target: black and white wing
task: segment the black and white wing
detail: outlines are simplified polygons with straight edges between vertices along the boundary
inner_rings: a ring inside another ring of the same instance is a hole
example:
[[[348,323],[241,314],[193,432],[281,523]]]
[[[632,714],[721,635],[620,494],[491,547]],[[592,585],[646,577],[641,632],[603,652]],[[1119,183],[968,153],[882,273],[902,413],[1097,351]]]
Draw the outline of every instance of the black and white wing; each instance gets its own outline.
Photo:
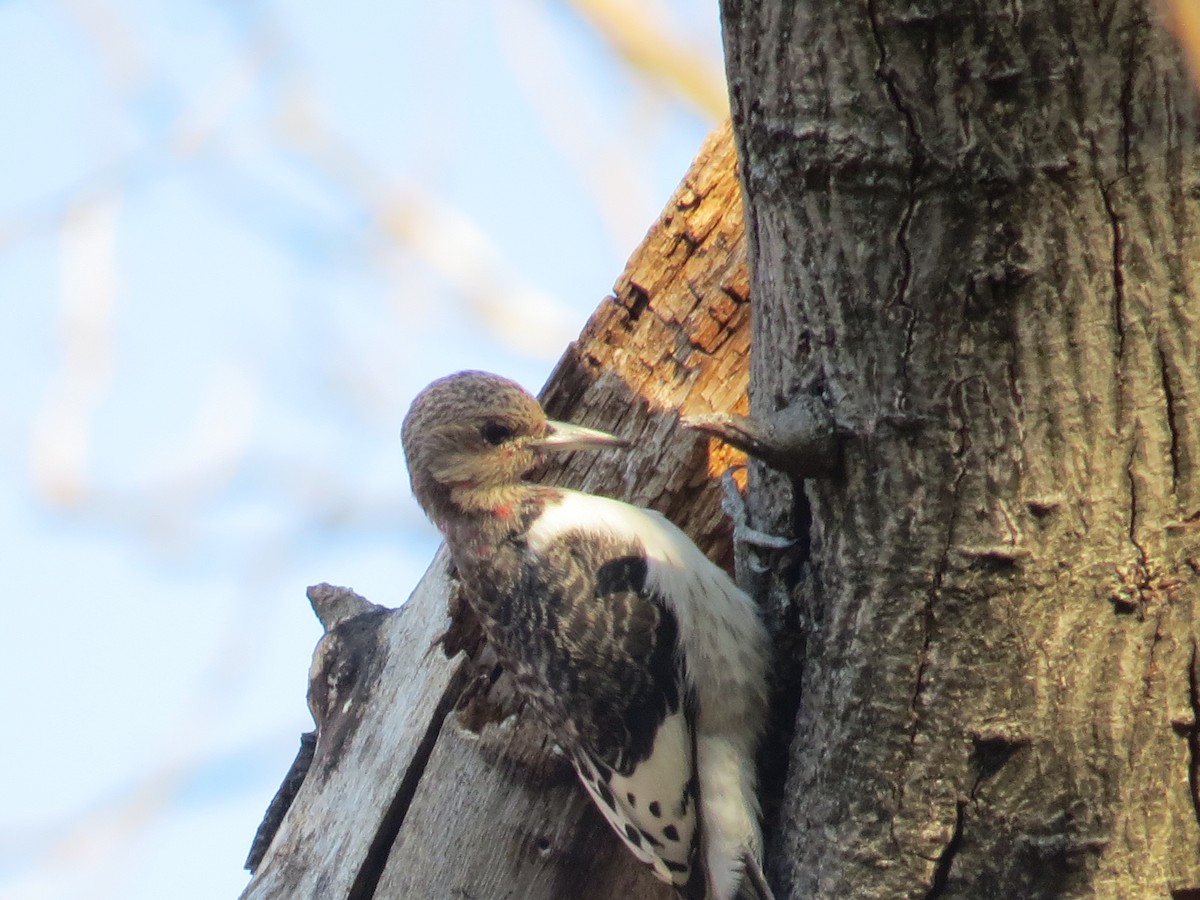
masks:
[[[640,548],[607,534],[590,532],[584,524],[565,530],[530,553],[530,563],[524,567],[520,595],[537,598],[543,618],[541,633],[533,636],[530,663],[536,667],[538,679],[549,690],[550,718],[561,721],[563,742],[589,795],[629,849],[664,881],[683,887],[692,879],[696,861],[697,815],[693,721],[679,647],[676,615],[647,587],[647,562]]]

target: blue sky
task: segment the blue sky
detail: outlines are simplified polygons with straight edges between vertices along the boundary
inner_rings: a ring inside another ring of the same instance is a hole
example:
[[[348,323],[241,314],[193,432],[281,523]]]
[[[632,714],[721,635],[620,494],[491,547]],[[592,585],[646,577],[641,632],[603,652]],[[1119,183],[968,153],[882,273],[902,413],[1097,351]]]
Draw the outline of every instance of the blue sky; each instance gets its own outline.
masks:
[[[247,880],[241,866],[255,827],[311,721],[303,701],[310,655],[320,632],[303,589],[321,580],[348,585],[386,606],[402,603],[431,558],[437,539],[409,497],[397,433],[410,398],[430,379],[462,367],[493,368],[538,389],[564,346],[607,292],[712,124],[674,85],[628,63],[595,10],[623,4],[524,0],[441,4],[12,0],[0,5],[0,121],[5,122],[0,183],[0,530],[7,589],[1,675],[7,688],[5,740],[0,745],[0,895],[16,898],[206,898],[235,895]],[[629,17],[695,54],[697,71],[720,71],[715,3],[628,1]]]

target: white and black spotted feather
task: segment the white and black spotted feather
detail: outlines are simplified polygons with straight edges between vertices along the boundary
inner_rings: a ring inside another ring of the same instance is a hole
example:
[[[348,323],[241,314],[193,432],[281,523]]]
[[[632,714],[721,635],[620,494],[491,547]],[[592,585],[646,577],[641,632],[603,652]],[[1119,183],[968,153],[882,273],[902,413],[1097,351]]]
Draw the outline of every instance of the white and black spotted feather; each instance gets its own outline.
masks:
[[[650,756],[634,767],[628,775],[617,774],[580,747],[574,753],[575,768],[585,788],[601,812],[626,845],[640,861],[652,867],[658,878],[684,888],[692,878],[696,849],[696,799],[690,728],[682,709],[667,717],[656,734],[656,743]]]
[[[698,819],[691,827],[700,836],[710,898],[733,898],[747,862],[756,866],[762,849],[757,825],[754,756],[766,711],[766,669],[768,658],[766,635],[752,601],[675,526],[659,514],[611,499],[561,490],[530,525],[527,542],[535,553],[570,535],[586,535],[588,544],[601,547],[633,543],[646,563],[646,578],[642,593],[670,611],[679,629],[676,670],[696,711],[678,721],[690,729],[692,761],[687,774],[696,783]],[[662,758],[647,761],[646,775],[669,768]]]
[[[492,546],[482,565],[469,558],[458,563],[468,597],[481,613],[486,633],[516,676],[524,696],[570,754],[584,786],[623,841],[663,879],[683,886],[689,880],[695,844],[696,814],[692,726],[675,613],[646,586],[648,562],[641,547],[632,541],[571,530],[531,547],[531,531],[519,530]],[[564,493],[548,491],[535,495],[539,503],[528,511],[534,524],[548,507],[561,503]]]

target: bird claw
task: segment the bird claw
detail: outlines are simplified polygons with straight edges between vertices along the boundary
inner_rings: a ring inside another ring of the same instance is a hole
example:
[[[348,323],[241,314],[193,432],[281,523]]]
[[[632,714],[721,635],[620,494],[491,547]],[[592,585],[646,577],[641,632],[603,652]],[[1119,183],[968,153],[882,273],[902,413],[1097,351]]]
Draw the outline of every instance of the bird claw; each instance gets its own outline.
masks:
[[[733,536],[735,541],[741,544],[775,550],[786,550],[796,545],[796,540],[763,532],[749,525],[745,502],[734,478],[734,471],[746,467],[742,465],[728,467],[721,477],[723,491],[722,508],[734,524]]]
[[[743,470],[747,467],[743,464],[729,466],[721,475],[721,481],[723,492],[721,504],[722,509],[733,522],[736,528],[747,526],[748,520],[745,503],[739,488],[734,477],[734,472]]]
[[[735,526],[734,533],[734,539],[743,543],[762,548],[776,550],[785,550],[794,547],[797,543],[796,539],[785,538],[781,536],[774,535],[745,526]]]

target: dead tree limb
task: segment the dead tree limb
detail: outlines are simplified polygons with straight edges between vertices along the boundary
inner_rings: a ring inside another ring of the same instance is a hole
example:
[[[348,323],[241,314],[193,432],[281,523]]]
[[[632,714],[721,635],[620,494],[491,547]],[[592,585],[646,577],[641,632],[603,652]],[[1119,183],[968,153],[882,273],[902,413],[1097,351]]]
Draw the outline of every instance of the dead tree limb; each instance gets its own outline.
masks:
[[[439,555],[411,599],[399,610],[386,610],[336,594],[326,605],[346,605],[350,616],[322,618],[328,629],[315,654],[308,695],[319,729],[311,767],[273,835],[263,834],[261,859],[243,898],[308,898],[518,897],[539,900],[671,896],[620,845],[581,793],[570,770],[534,727],[525,725],[461,604],[454,603],[445,559]],[[559,363],[542,394],[550,415],[616,432],[636,444],[631,455],[571,459],[545,475],[548,480],[657,508],[674,519],[717,560],[730,560],[730,528],[721,508],[720,475],[741,457],[679,425],[680,415],[745,411],[749,345],[749,300],[739,193],[730,133],[726,127],[713,135],[615,287]]]

